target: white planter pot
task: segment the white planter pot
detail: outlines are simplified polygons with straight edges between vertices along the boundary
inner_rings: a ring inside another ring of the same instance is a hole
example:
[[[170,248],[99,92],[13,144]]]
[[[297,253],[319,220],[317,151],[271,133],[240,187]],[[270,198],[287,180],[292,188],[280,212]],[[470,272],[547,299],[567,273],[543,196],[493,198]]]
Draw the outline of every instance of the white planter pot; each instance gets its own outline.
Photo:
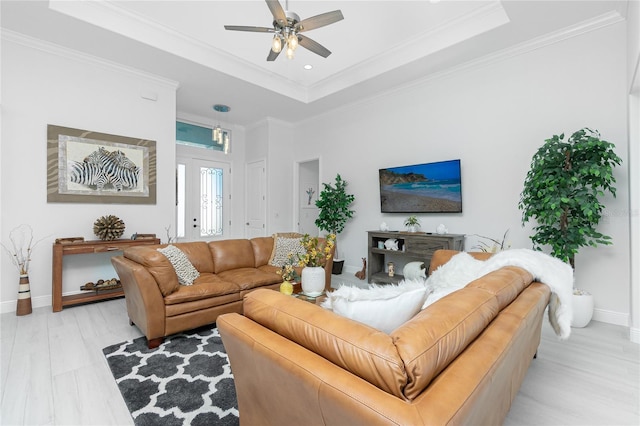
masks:
[[[302,289],[303,293],[307,296],[314,297],[321,295],[324,291],[325,287],[325,271],[323,267],[305,267],[302,271],[301,281]]]
[[[590,294],[577,295],[573,294],[572,298],[573,316],[571,324],[572,327],[581,328],[588,325],[592,318],[594,309],[594,297]]]

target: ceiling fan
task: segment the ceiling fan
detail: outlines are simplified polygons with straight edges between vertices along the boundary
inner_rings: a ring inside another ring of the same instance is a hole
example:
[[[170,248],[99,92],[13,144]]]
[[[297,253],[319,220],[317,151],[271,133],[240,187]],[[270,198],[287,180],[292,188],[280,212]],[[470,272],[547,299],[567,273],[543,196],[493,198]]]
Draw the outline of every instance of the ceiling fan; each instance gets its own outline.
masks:
[[[267,57],[267,61],[274,61],[286,45],[286,54],[289,59],[293,59],[295,50],[299,45],[325,58],[329,56],[331,52],[323,46],[315,41],[300,33],[328,25],[344,19],[341,11],[337,10],[321,14],[302,20],[296,13],[283,9],[278,0],[265,0],[272,14],[274,19],[272,28],[265,27],[225,25],[225,30],[255,32],[259,32],[274,33],[271,49]],[[286,7],[288,10],[288,0],[286,0]]]

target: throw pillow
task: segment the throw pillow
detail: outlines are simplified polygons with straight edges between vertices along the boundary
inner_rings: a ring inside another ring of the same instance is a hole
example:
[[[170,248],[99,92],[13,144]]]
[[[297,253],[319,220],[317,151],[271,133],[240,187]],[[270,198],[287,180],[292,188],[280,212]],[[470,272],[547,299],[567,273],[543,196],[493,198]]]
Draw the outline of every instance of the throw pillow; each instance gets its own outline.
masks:
[[[303,238],[275,237],[274,249],[271,257],[269,261],[269,265],[280,267],[284,266],[286,264],[290,254],[296,255],[305,253],[305,250],[301,242]]]
[[[461,252],[451,257],[449,261],[436,269],[427,279],[426,284],[433,289],[433,293],[428,297],[422,308],[424,308],[452,292],[464,287],[470,282],[480,277],[480,269],[484,267],[485,262],[474,258],[466,252]]]
[[[371,285],[367,288],[352,287],[344,285],[334,291],[327,294],[327,299],[320,305],[324,308],[331,310],[337,314],[368,325],[388,334],[413,317],[421,308],[431,290],[421,281],[403,281],[396,285]]]
[[[200,274],[190,261],[184,252],[178,248],[172,245],[169,245],[164,248],[156,249],[166,257],[172,265],[178,278],[178,282],[183,285],[190,286],[198,278]]]

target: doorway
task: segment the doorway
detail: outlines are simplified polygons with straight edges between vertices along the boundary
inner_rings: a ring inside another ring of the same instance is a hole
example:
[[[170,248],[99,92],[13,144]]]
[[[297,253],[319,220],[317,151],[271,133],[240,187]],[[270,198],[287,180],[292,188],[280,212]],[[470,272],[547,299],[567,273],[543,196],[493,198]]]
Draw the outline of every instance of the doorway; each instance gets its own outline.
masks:
[[[297,198],[296,203],[297,209],[297,227],[299,233],[315,236],[319,236],[319,230],[315,223],[320,210],[316,207],[315,203],[321,190],[320,186],[319,169],[319,159],[313,159],[297,163]]]
[[[245,237],[249,239],[257,237],[266,236],[266,164],[265,160],[258,160],[247,164],[246,171],[246,189],[245,187],[246,201]]]

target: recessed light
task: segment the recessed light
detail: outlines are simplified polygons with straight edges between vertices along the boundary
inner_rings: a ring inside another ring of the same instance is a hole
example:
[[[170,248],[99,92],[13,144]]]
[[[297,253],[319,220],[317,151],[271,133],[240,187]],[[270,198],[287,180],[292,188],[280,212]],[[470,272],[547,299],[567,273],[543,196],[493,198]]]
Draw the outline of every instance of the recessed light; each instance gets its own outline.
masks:
[[[303,68],[306,70],[310,70],[314,67],[310,64],[305,64]]]

